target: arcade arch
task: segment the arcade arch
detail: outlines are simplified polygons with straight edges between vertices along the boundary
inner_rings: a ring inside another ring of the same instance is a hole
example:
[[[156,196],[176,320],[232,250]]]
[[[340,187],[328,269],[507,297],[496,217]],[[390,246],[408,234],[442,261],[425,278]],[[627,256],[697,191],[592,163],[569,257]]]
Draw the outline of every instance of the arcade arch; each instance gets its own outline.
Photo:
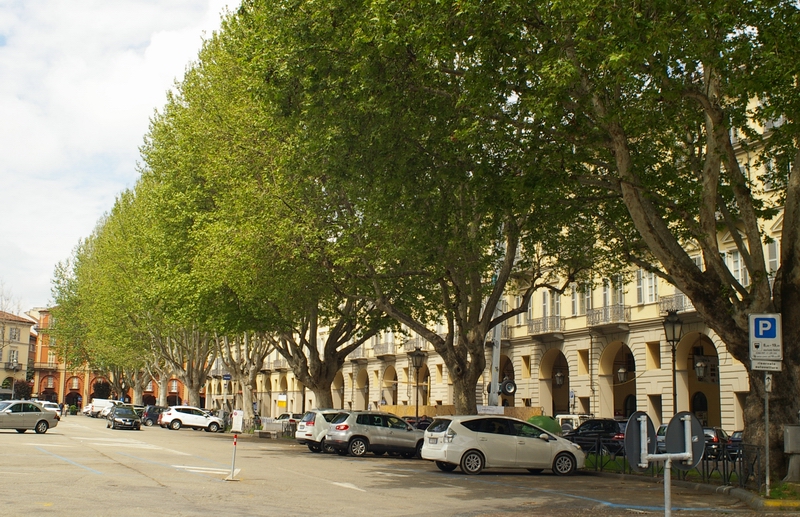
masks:
[[[539,374],[539,384],[540,404],[545,412],[553,416],[560,414],[567,414],[571,412],[569,405],[570,377],[569,367],[564,353],[559,348],[554,348],[545,352],[540,361]]]
[[[636,409],[636,381],[637,371],[635,357],[628,345],[620,341],[615,341],[606,346],[601,355],[598,368],[599,416],[610,418],[628,418]]]
[[[398,382],[397,373],[393,365],[388,365],[384,371],[383,375],[383,379],[380,396],[381,400],[380,401],[382,405],[398,405]]]

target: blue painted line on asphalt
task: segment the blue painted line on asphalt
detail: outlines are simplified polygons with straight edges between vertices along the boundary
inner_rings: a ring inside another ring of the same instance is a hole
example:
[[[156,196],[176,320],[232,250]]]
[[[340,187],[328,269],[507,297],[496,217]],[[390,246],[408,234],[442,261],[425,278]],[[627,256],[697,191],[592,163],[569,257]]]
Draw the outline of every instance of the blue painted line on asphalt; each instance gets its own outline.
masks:
[[[80,464],[74,461],[59,455],[58,455],[39,447],[35,447],[39,451],[50,455],[68,463],[84,469],[98,475],[103,475],[103,473],[91,468]]]

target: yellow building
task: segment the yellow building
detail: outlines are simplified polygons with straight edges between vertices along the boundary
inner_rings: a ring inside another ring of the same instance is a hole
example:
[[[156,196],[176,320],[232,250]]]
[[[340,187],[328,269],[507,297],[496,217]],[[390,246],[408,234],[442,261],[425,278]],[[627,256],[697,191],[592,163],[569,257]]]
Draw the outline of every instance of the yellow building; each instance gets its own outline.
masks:
[[[27,369],[29,361],[29,346],[33,328],[35,321],[23,316],[19,316],[0,310],[0,363],[2,384],[0,390],[0,398],[12,399],[12,387],[14,382],[26,379]]]

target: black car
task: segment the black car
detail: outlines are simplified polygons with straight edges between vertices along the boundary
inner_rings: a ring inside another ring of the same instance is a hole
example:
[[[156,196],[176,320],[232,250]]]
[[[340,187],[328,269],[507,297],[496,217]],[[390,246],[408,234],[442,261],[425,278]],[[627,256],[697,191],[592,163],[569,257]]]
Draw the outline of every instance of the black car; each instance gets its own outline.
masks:
[[[159,414],[166,410],[168,407],[153,405],[146,405],[141,416],[141,420],[144,426],[152,426],[157,423]]]
[[[564,438],[580,445],[582,449],[588,453],[615,454],[620,455],[624,454],[624,440],[626,421],[619,421],[609,418],[594,418],[586,421],[575,429],[564,434]]]
[[[730,436],[721,428],[719,427],[704,427],[703,430],[705,437],[705,457],[712,459],[721,459],[724,457],[729,445]]]
[[[142,423],[141,419],[132,406],[128,405],[116,405],[109,413],[107,420],[107,428],[118,429],[129,429],[140,430]]]
[[[729,438],[728,453],[730,458],[734,460],[738,458],[741,455],[743,443],[743,431],[739,430],[732,433]]]

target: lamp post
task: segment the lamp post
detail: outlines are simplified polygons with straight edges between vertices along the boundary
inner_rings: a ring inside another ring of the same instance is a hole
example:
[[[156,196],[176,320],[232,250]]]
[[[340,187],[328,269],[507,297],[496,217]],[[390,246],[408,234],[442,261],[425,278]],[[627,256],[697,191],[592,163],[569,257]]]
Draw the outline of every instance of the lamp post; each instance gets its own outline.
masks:
[[[419,369],[422,365],[426,355],[418,345],[412,352],[408,352],[408,355],[414,369],[415,379],[415,407],[415,427],[419,422]]]
[[[681,338],[682,328],[682,321],[677,315],[677,310],[668,310],[665,318],[663,324],[666,340],[671,345],[672,363],[672,381],[673,403],[673,415],[677,413],[676,373],[676,347]]]
[[[560,371],[559,371],[555,373],[554,378],[554,383],[556,387],[562,387],[564,383],[564,379],[565,375]]]

